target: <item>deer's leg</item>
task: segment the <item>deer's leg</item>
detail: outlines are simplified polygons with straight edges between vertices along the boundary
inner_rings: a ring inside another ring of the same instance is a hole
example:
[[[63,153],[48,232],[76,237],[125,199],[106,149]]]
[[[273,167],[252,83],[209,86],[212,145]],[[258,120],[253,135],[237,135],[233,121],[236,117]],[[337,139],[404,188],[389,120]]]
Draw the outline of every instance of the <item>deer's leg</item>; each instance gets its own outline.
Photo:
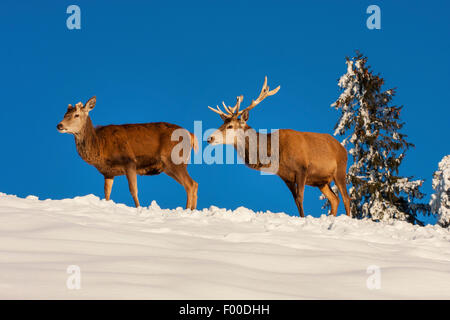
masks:
[[[287,180],[283,180],[291,192],[297,207],[299,212],[300,212],[301,208],[300,204],[297,200],[297,187],[295,183]]]
[[[296,184],[293,182],[286,180],[283,179],[283,180],[291,192],[295,200],[296,196]]]
[[[330,202],[331,206],[331,214],[336,217],[338,205],[339,204],[339,200],[338,196],[334,193],[329,184],[327,184],[320,187],[319,188],[320,190],[324,195]]]
[[[115,177],[105,177],[104,188],[105,198],[106,200],[110,200],[110,196],[113,184],[114,178]]]
[[[347,192],[346,183],[346,178],[345,165],[343,170],[339,168],[336,174],[334,181],[342,197],[344,204],[345,209],[347,216],[351,216],[350,205],[350,198]]]
[[[304,218],[303,201],[304,190],[306,179],[306,170],[303,170],[297,174],[296,177],[297,188],[296,191],[296,202],[298,207],[299,215]]]
[[[126,176],[128,181],[129,189],[130,192],[132,196],[136,207],[139,207],[140,205],[138,197],[137,178],[136,169],[134,165],[132,166],[127,167],[126,172]]]
[[[197,205],[197,197],[198,185],[189,175],[187,169],[185,165],[175,165],[171,164],[164,172],[171,177],[179,183],[185,188],[187,196],[187,200],[186,207],[188,209],[195,209]]]

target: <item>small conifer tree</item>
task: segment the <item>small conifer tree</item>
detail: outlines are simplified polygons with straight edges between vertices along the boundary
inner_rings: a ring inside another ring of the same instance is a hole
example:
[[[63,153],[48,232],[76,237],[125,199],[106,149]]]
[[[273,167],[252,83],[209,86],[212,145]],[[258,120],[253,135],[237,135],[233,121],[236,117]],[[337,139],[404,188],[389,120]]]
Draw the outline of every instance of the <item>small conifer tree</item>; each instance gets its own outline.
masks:
[[[424,180],[414,180],[410,177],[399,176],[399,168],[407,150],[414,145],[406,141],[406,135],[400,132],[403,126],[399,119],[402,106],[391,105],[391,101],[395,93],[394,89],[383,90],[384,79],[379,75],[375,75],[367,64],[367,58],[358,52],[351,58],[346,58],[347,72],[340,78],[338,85],[343,91],[337,100],[332,106],[341,112],[340,117],[335,127],[334,135],[345,136],[341,144],[350,147],[349,154],[353,161],[347,175],[347,183],[351,185],[349,192],[352,203],[352,215],[361,218],[367,217],[377,220],[404,220],[414,223],[421,223],[417,218],[419,212],[427,214],[430,207],[426,204],[415,203],[415,199],[421,199],[425,195],[419,190]]]
[[[430,204],[431,212],[438,215],[438,224],[444,227],[450,227],[450,155],[446,155],[440,162],[438,166],[438,170],[434,173],[433,177],[432,186],[435,192],[431,197]]]

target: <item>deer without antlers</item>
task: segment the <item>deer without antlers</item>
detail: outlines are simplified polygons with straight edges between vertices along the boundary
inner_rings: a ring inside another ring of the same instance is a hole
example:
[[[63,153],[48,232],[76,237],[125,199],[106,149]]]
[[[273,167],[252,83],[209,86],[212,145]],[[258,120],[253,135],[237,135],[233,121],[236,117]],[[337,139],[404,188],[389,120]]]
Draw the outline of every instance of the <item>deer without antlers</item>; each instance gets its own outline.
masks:
[[[276,158],[278,162],[276,174],[284,181],[294,197],[300,216],[304,217],[303,204],[303,198],[305,185],[318,187],[331,204],[331,214],[336,215],[339,202],[339,198],[332,190],[330,185],[333,180],[342,196],[347,216],[350,216],[350,199],[347,193],[345,179],[346,175],[347,157],[346,149],[334,138],[328,134],[301,132],[289,129],[279,129],[278,134],[278,154]],[[268,166],[259,160],[255,162],[250,161],[253,151],[260,150],[260,143],[270,144],[272,134],[255,133],[257,138],[252,140],[258,144],[257,148],[251,149],[251,142],[246,133],[253,129],[247,125],[250,111],[264,99],[277,93],[281,87],[269,91],[266,77],[259,97],[246,108],[240,111],[240,106],[243,100],[243,96],[238,96],[234,107],[227,106],[223,101],[224,112],[217,105],[216,109],[207,107],[219,115],[224,122],[223,125],[208,138],[207,142],[211,144],[228,144],[233,145],[248,167],[258,170],[264,170]],[[268,145],[266,150],[271,150]]]
[[[94,128],[90,118],[89,113],[94,107],[96,103],[96,96],[87,101],[85,105],[80,102],[74,108],[70,103],[62,121],[57,126],[58,131],[62,133],[69,133],[74,135],[77,150],[82,159],[95,167],[104,177],[104,191],[106,200],[109,200],[115,176],[126,175],[128,180],[129,188],[136,207],[140,206],[138,196],[137,179],[136,175],[156,175],[163,172],[173,178],[185,188],[187,195],[186,208],[195,209],[197,202],[197,193],[198,185],[189,175],[187,171],[187,164],[188,154],[181,155],[183,161],[178,161],[176,165],[172,160],[172,149],[180,142],[172,140],[172,133],[176,130],[184,130],[190,141],[187,150],[197,150],[198,144],[196,137],[177,125],[162,122],[154,123],[111,125]]]

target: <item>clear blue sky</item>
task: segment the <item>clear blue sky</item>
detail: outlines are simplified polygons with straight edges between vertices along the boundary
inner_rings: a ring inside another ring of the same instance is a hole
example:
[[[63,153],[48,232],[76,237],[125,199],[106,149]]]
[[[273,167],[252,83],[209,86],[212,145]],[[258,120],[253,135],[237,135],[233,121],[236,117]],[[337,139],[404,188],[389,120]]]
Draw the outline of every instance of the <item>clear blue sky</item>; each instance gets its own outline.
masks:
[[[385,78],[388,87],[398,87],[395,103],[404,106],[402,118],[406,124],[403,130],[417,147],[409,152],[401,168],[401,174],[426,179],[423,190],[430,197],[432,176],[440,159],[449,152],[450,5],[448,1],[151,1],[4,1],[0,2],[1,122],[0,192],[22,196],[32,194],[44,198],[59,199],[92,193],[103,198],[103,177],[92,167],[83,162],[77,154],[72,136],[59,134],[55,128],[69,105],[97,95],[97,106],[91,114],[94,124],[113,124],[162,121],[172,122],[192,130],[194,120],[202,120],[204,128],[217,127],[223,122],[206,107],[225,101],[232,105],[237,95],[243,94],[245,103],[257,95],[266,73],[272,86],[282,85],[279,92],[252,111],[249,123],[254,128],[292,128],[297,130],[332,133],[339,114],[329,106],[339,95],[337,80],[346,71],[345,57],[358,49],[368,56],[370,65]],[[277,176],[265,176],[242,165],[191,165],[188,170],[199,185],[199,209],[213,205],[230,208],[245,206],[253,209],[298,214],[294,202],[284,183]],[[185,190],[168,176],[139,177],[139,196],[144,207],[154,199],[164,208],[185,206]],[[318,216],[324,212],[317,188],[306,187],[304,204],[306,213]],[[133,205],[125,177],[118,177],[115,182],[112,197],[114,201]],[[367,30],[365,9],[373,3],[381,7],[381,30]],[[66,9],[72,3],[81,7],[81,30],[68,30]],[[345,212],[341,201],[339,213]]]

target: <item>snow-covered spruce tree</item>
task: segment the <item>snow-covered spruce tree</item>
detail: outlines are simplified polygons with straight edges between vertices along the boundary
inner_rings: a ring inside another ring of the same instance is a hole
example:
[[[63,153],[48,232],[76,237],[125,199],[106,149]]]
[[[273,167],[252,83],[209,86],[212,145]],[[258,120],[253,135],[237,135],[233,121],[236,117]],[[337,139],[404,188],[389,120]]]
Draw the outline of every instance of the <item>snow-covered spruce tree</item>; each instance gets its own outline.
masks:
[[[342,112],[335,128],[334,135],[340,135],[345,137],[341,144],[350,147],[349,154],[353,161],[347,175],[347,183],[351,185],[349,192],[352,203],[352,215],[359,218],[367,217],[376,220],[404,220],[413,223],[421,223],[417,218],[419,212],[429,214],[429,206],[425,204],[415,203],[415,199],[421,199],[424,195],[419,189],[424,180],[412,180],[412,177],[404,177],[398,176],[398,169],[405,156],[405,152],[414,145],[405,140],[406,136],[399,132],[403,126],[399,119],[402,106],[389,106],[395,93],[394,89],[383,90],[384,79],[370,71],[370,66],[366,66],[367,58],[358,52],[353,58],[346,58],[347,72],[340,78],[338,85],[343,91],[339,98],[331,106]]]
[[[433,177],[432,186],[436,192],[431,197],[430,204],[431,212],[438,215],[438,224],[444,227],[450,227],[450,155],[446,155],[440,162],[438,166],[438,170],[434,173]]]

